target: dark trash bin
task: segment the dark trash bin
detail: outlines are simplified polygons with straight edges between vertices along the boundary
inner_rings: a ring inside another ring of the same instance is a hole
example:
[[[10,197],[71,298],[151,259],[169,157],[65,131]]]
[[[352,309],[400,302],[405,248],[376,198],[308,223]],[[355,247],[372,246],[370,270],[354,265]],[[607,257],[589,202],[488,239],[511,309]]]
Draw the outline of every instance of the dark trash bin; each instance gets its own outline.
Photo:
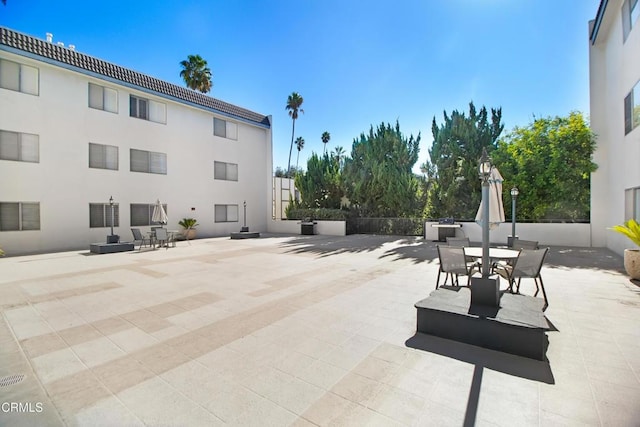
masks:
[[[302,221],[301,224],[301,234],[304,235],[314,235],[315,233],[315,229],[314,229],[316,222],[310,221]]]

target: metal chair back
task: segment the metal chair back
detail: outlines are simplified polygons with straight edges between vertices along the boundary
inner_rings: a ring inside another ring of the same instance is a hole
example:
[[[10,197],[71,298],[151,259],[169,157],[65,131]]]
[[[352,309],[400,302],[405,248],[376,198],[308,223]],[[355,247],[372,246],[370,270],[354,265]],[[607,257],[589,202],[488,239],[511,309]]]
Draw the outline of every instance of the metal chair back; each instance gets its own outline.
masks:
[[[439,286],[440,274],[445,272],[446,276],[444,284],[445,286],[450,275],[452,279],[452,283],[459,287],[458,278],[459,275],[471,276],[463,248],[459,247],[443,246],[437,245],[440,264],[436,285],[436,290]]]
[[[470,245],[470,241],[468,237],[457,238],[455,237],[447,237],[447,245],[450,247],[469,247]]]
[[[513,249],[525,249],[529,250],[534,249],[539,249],[538,242],[538,241],[523,240],[517,239],[513,241]]]

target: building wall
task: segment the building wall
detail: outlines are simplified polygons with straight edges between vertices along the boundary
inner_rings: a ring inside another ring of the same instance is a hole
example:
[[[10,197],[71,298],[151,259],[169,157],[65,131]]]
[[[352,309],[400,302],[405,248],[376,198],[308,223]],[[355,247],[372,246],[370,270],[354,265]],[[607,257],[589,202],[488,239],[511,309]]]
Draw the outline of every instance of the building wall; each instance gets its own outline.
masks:
[[[89,228],[89,203],[108,203],[110,195],[119,204],[120,224],[114,231],[123,240],[133,240],[130,228],[130,203],[153,203],[158,200],[167,205],[170,229],[179,229],[178,221],[184,217],[194,217],[199,221],[198,237],[221,236],[240,229],[243,222],[243,201],[247,201],[247,225],[256,231],[265,231],[271,218],[271,196],[272,142],[270,129],[238,121],[237,141],[219,137],[213,135],[213,113],[106,81],[81,73],[0,50],[0,58],[38,67],[40,80],[39,97],[0,88],[0,129],[39,135],[40,161],[36,163],[0,160],[0,202],[40,202],[40,231],[0,231],[0,245],[8,255],[27,253],[87,248],[91,242],[105,242],[110,228]],[[167,174],[150,174],[130,171],[130,148],[167,153]],[[137,95],[166,104],[166,124],[129,117],[129,94]],[[89,142],[119,146],[119,170],[89,168]],[[88,82],[118,90],[118,114],[88,107]],[[238,164],[238,181],[214,180],[214,160]],[[238,204],[238,222],[214,223],[214,204]],[[228,121],[236,120],[219,116]]]
[[[299,194],[296,188],[294,179],[278,177],[273,177],[273,219],[280,220],[287,219],[286,212],[290,199],[299,200]]]
[[[636,128],[626,135],[624,127],[624,98],[640,79],[640,19],[636,20],[627,40],[623,42],[622,16],[623,0],[609,0],[594,45],[589,41],[590,59],[590,121],[591,127],[597,138],[597,148],[593,159],[598,165],[598,170],[592,174],[591,193],[591,209],[592,245],[607,247],[620,254],[633,244],[625,237],[607,229],[612,226],[621,223],[630,218],[625,218],[625,189],[640,187],[640,127]]]

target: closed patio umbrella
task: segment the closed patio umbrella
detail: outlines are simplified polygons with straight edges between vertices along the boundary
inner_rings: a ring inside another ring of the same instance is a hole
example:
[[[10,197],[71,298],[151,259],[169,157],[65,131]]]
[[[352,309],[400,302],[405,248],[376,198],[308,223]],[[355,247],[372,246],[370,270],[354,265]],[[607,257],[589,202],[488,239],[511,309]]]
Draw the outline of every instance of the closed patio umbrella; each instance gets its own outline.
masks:
[[[496,167],[492,167],[489,179],[489,228],[494,229],[498,227],[500,223],[505,222],[505,216],[502,195],[502,185],[503,179],[500,173]],[[480,225],[482,222],[482,201],[477,213],[475,221]]]
[[[152,215],[152,221],[156,223],[159,223],[165,225],[168,221],[168,217],[164,208],[160,202],[161,201],[157,200]]]

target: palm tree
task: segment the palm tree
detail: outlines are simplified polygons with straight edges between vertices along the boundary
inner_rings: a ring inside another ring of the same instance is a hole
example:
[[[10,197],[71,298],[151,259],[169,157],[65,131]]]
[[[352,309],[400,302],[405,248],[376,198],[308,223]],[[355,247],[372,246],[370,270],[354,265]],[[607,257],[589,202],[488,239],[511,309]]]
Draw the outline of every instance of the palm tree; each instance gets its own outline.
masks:
[[[182,69],[180,75],[183,79],[187,87],[191,89],[206,93],[210,91],[213,85],[211,80],[212,76],[211,70],[207,66],[207,61],[203,59],[200,55],[188,55],[187,59],[180,62]]]
[[[305,142],[305,141],[302,137],[298,137],[295,142],[298,151],[296,165],[296,172],[298,169],[298,163],[300,151],[303,149]]]
[[[290,169],[290,163],[293,145],[294,141],[295,127],[295,122],[298,117],[299,112],[304,113],[304,110],[300,108],[303,102],[303,98],[296,92],[292,92],[292,94],[288,96],[287,103],[285,108],[292,119],[293,124],[292,131],[292,135],[290,149],[287,171],[291,170]]]
[[[321,137],[321,138],[324,145],[324,149],[323,154],[326,154],[326,146],[330,139],[330,135],[328,131],[324,131]]]

